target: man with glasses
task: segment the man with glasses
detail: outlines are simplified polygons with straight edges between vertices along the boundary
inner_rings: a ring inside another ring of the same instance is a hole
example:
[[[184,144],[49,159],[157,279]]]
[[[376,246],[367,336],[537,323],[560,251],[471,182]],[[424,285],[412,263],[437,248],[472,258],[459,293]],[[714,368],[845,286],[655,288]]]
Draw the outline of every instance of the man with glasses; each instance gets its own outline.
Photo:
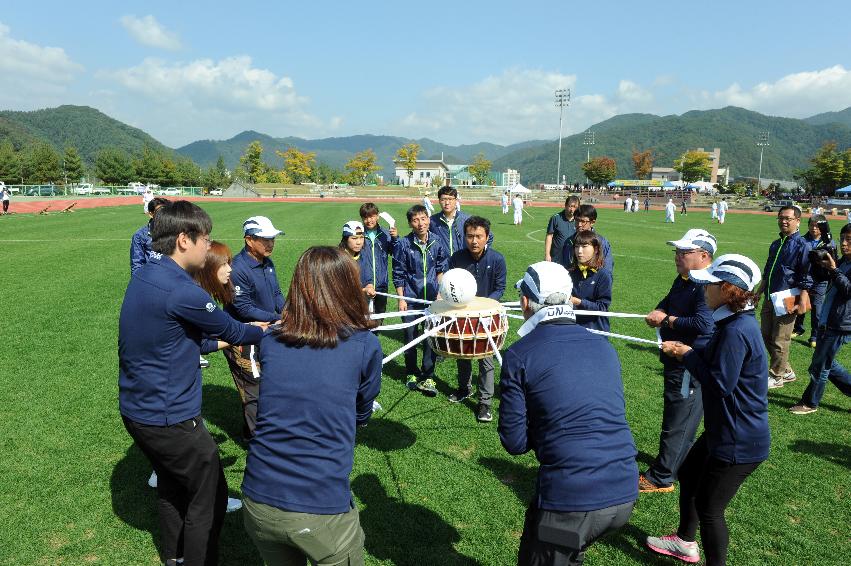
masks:
[[[450,256],[457,251],[465,249],[465,237],[463,233],[463,226],[469,216],[465,213],[458,211],[456,206],[458,197],[457,189],[449,186],[445,186],[438,190],[438,199],[441,211],[435,214],[431,215],[429,229],[442,243]]]
[[[233,258],[231,278],[234,286],[233,302],[225,307],[225,311],[241,322],[276,322],[280,320],[284,304],[284,299],[271,256],[275,246],[275,238],[284,232],[275,228],[270,219],[264,216],[253,216],[243,223],[245,247]],[[240,394],[244,411],[243,437],[246,442],[254,435],[256,423],[257,405],[260,383],[260,370],[255,361],[258,356],[254,345],[242,351],[248,359],[240,363],[239,353],[231,349],[224,350],[236,386]],[[251,371],[245,370],[251,366]]]
[[[574,244],[576,233],[583,231],[594,231],[599,240],[604,259],[604,265],[613,275],[613,259],[609,242],[595,230],[595,226],[597,218],[597,213],[595,207],[589,204],[582,204],[575,210],[574,217],[576,228],[576,232],[566,239],[562,251],[562,263],[566,268],[572,266],[574,259]]]
[[[209,335],[231,344],[258,343],[262,338],[264,324],[252,325],[238,323],[216,306],[215,300],[194,281],[192,274],[203,268],[210,245],[211,219],[200,207],[187,201],[177,201],[161,206],[151,226],[152,247],[155,252],[130,280],[120,311],[118,343],[119,373],[119,409],[125,428],[149,460],[158,476],[160,556],[167,566],[213,564],[218,564],[218,540],[227,504],[227,486],[216,443],[207,430],[202,419],[202,374],[198,365],[202,336]]]
[[[674,259],[677,275],[669,292],[647,316],[645,320],[650,327],[659,328],[663,341],[678,341],[693,347],[700,347],[707,343],[714,328],[712,311],[705,303],[703,286],[689,279],[689,271],[705,269],[711,265],[717,246],[716,238],[704,230],[691,229],[679,240],[666,242],[674,248]],[[665,355],[660,352],[664,378],[663,413],[658,455],[645,473],[639,475],[639,491],[643,493],[654,492],[672,492],[679,468],[690,450],[703,414],[703,409],[700,383],[691,377],[684,364],[675,358]]]
[[[785,206],[780,209],[777,218],[781,236],[771,244],[760,287],[756,294],[762,295],[761,330],[764,343],[769,355],[769,388],[778,388],[797,379],[789,363],[788,356],[795,319],[798,314],[804,314],[809,308],[808,291],[813,283],[810,273],[810,266],[808,254],[810,247],[799,232],[801,209],[795,206]]]

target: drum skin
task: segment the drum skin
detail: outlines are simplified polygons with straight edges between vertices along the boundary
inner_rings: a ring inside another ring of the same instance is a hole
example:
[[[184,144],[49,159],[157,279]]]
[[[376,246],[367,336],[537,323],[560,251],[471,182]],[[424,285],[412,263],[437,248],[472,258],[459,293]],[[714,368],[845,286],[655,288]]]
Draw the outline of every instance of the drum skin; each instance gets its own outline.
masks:
[[[477,296],[473,301],[465,305],[459,305],[443,301],[435,301],[428,309],[434,316],[426,321],[427,328],[433,328],[454,319],[454,322],[430,338],[434,350],[440,355],[447,358],[468,359],[479,359],[493,356],[494,350],[488,337],[488,332],[499,350],[504,344],[508,329],[508,319],[505,315],[505,309],[500,303],[492,299]]]

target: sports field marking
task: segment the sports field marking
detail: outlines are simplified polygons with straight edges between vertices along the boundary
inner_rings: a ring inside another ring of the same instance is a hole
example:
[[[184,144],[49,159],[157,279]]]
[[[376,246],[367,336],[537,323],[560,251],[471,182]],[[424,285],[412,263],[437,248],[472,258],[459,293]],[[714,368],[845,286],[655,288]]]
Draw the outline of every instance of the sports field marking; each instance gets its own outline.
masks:
[[[544,240],[540,240],[531,236],[531,235],[545,230],[544,228],[536,230],[526,233],[526,237],[536,242],[543,243],[544,243]]]

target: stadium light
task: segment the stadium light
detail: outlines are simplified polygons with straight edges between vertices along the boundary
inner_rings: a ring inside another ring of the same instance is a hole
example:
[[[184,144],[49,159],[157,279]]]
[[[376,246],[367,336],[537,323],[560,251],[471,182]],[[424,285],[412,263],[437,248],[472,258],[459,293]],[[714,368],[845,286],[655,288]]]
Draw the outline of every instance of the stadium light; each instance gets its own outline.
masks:
[[[757,190],[761,192],[761,173],[763,161],[763,153],[765,147],[770,146],[769,139],[770,132],[766,131],[760,133],[756,144],[760,149],[760,156],[758,177],[758,181]]]
[[[557,89],[555,92],[555,105],[560,108],[559,133],[559,137],[556,184],[560,182],[561,177],[560,170],[561,153],[562,143],[563,107],[569,106],[570,98],[570,89]]]
[[[590,146],[595,145],[595,131],[587,130],[584,135],[583,145],[585,145],[587,150],[586,163],[590,162]],[[586,185],[589,181],[586,176]]]

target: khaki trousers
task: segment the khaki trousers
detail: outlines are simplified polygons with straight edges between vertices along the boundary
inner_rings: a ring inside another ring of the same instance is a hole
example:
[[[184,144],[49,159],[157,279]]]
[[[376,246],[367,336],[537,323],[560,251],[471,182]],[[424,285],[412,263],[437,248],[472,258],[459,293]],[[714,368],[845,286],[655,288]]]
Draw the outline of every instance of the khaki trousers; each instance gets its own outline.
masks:
[[[760,321],[762,338],[769,356],[769,376],[773,378],[781,378],[792,370],[788,360],[791,340],[796,314],[794,313],[778,316],[774,312],[774,308],[770,301],[763,296]]]

